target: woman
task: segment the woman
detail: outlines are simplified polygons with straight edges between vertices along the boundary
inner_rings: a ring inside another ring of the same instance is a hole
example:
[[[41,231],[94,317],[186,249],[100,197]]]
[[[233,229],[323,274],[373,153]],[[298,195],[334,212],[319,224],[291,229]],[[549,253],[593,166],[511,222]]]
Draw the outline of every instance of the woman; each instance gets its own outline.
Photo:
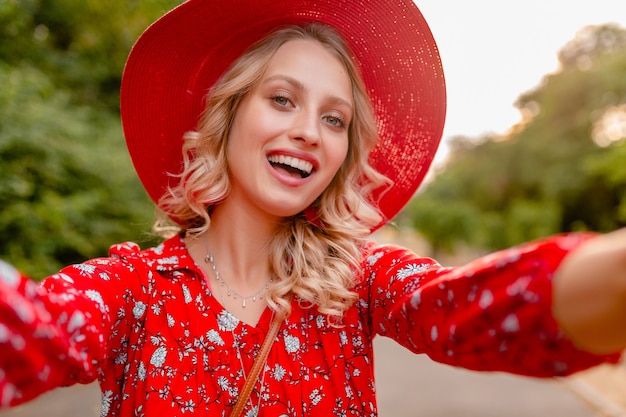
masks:
[[[411,1],[248,2],[189,0],[160,19],[141,37],[129,57],[122,86],[122,117],[129,150],[144,186],[174,225],[162,224],[159,230],[176,232],[156,248],[142,250],[130,243],[112,246],[110,256],[67,267],[37,286],[6,266],[0,273],[0,395],[3,406],[17,404],[57,386],[99,379],[103,395],[102,416],[203,414],[207,415],[377,415],[371,341],[376,334],[390,337],[417,353],[426,353],[437,361],[478,370],[499,370],[534,376],[565,375],[605,361],[616,361],[625,345],[626,237],[623,231],[600,237],[588,235],[558,236],[485,257],[459,269],[446,268],[397,246],[380,246],[368,240],[370,233],[395,215],[420,183],[442,132],[445,94],[436,48],[421,16]]]

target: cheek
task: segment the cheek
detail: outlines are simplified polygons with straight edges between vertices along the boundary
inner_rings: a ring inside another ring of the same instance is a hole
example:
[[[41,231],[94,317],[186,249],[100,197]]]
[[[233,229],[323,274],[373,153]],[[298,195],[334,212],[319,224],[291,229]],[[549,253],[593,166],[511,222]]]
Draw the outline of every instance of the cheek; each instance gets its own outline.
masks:
[[[255,112],[249,96],[246,96],[240,103],[233,117],[228,134],[228,153],[241,151],[241,148],[246,146],[247,142],[250,142],[257,134],[258,129],[252,129],[252,126],[258,126],[260,121],[263,120],[256,117],[257,112]]]
[[[235,142],[237,141],[232,139],[238,137],[235,133],[231,130],[226,140],[225,149],[224,148],[226,160],[229,167],[232,163],[236,154],[237,148],[242,147]]]
[[[346,141],[337,145],[333,150],[331,154],[332,162],[335,167],[335,173],[339,170],[344,163],[347,157],[348,153],[348,148],[349,150],[347,139]]]

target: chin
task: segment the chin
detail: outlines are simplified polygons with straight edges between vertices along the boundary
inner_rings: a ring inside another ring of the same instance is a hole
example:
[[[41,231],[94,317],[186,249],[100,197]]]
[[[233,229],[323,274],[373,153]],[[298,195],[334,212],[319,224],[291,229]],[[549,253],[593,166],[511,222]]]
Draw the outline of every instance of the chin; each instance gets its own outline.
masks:
[[[305,210],[305,208],[301,209],[287,210],[284,210],[284,209],[274,215],[283,219],[289,218],[297,215]]]
[[[300,205],[296,206],[290,205],[281,205],[270,208],[268,207],[266,210],[267,213],[280,218],[287,218],[292,217],[302,212],[308,208],[310,204],[306,205]]]

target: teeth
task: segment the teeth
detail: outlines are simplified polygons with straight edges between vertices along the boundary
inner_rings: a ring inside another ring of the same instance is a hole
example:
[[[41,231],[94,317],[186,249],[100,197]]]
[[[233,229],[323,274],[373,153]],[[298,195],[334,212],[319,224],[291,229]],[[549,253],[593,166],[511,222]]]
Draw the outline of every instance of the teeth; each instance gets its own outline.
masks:
[[[309,162],[291,156],[279,155],[272,155],[267,159],[272,163],[276,163],[289,166],[304,172],[310,174],[314,166]]]

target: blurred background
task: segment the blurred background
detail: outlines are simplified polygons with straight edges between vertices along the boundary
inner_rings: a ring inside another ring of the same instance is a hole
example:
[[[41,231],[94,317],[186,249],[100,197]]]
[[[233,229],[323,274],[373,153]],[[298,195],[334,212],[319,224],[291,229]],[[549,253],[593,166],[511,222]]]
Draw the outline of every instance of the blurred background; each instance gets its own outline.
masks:
[[[441,148],[425,184],[391,226],[379,232],[377,238],[412,245],[423,254],[450,265],[461,263],[481,254],[554,233],[584,230],[607,231],[626,226],[626,4],[609,0],[589,2],[536,0],[514,4],[492,0],[461,2],[423,0],[418,3],[438,41],[449,88],[448,119]],[[107,254],[110,244],[131,240],[147,246],[157,242],[149,234],[155,211],[134,173],[125,148],[119,118],[119,85],[125,59],[136,38],[150,23],[180,1],[165,0],[0,0],[0,256],[34,278],[46,277],[64,265]],[[515,379],[509,392],[547,392],[543,403],[548,411],[548,399],[572,394],[583,402],[586,415],[626,415],[626,370],[617,367],[597,369],[574,380],[545,385],[542,381],[523,391],[528,381]],[[416,387],[432,387],[440,374],[442,390],[438,404],[457,404],[482,416],[491,415],[473,402],[480,386],[472,373],[450,374],[448,368],[434,367]],[[404,356],[382,340],[379,357],[381,379],[397,383],[390,388],[381,388],[381,411],[395,404],[411,404],[410,386],[393,373],[393,363]],[[506,384],[497,376],[484,391],[495,393]],[[466,396],[450,394],[446,386],[463,393],[462,380],[475,389]],[[412,363],[417,374],[432,366],[421,359]],[[404,415],[436,415],[409,408]],[[494,400],[491,404],[492,415],[514,415],[500,412]],[[576,415],[562,411],[536,415]],[[402,387],[400,399],[391,394]],[[399,417],[397,410],[382,415]],[[434,396],[422,395],[421,404]]]

